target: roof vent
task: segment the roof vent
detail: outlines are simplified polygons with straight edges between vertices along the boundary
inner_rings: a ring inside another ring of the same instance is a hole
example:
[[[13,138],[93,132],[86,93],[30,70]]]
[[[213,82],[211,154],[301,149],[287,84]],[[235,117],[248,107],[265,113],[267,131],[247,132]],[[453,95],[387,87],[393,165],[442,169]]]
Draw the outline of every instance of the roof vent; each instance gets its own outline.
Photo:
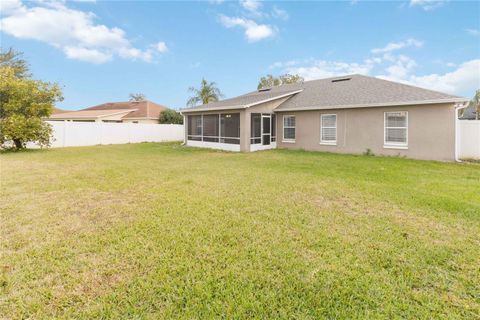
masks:
[[[334,82],[338,82],[347,81],[351,80],[351,78],[339,78],[331,80],[332,84]]]
[[[270,91],[271,89],[271,87],[264,87],[266,88],[261,88],[257,90],[260,92]]]

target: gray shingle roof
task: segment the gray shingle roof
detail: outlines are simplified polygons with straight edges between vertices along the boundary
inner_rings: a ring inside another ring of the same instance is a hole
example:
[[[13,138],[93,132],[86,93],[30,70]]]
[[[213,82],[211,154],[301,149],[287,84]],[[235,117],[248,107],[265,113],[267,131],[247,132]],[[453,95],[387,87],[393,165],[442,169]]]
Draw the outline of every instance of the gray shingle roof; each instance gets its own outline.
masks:
[[[246,94],[236,97],[194,107],[190,108],[182,109],[181,112],[187,112],[207,110],[215,110],[234,109],[243,108],[249,105],[259,103],[266,100],[279,98],[286,95],[290,95],[296,93],[299,89],[292,89],[284,87],[278,87],[278,90],[261,91],[257,91]]]
[[[467,99],[430,90],[372,77],[360,75],[348,75],[346,76],[309,81],[301,83],[284,85],[272,88],[268,91],[260,92],[256,91],[237,97],[189,109],[199,111],[213,109],[219,110],[235,105],[239,107],[267,99],[289,94],[293,95],[274,110],[276,111],[343,108],[355,108],[372,106],[399,105],[467,101]],[[340,79],[349,79],[345,81],[334,81]]]

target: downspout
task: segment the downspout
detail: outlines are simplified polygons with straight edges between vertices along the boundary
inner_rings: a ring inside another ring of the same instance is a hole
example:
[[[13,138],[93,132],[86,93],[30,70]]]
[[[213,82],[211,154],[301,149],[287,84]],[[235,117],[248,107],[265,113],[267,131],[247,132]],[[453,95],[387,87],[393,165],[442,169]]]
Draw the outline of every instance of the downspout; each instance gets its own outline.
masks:
[[[460,109],[464,109],[469,105],[466,103],[458,103],[460,104],[455,104],[455,152],[455,161],[457,162],[461,162],[463,161],[459,159],[459,146],[458,146],[460,141],[459,124],[459,113]]]
[[[183,117],[184,132],[183,137],[183,141],[182,146],[185,146],[186,144],[186,138],[185,138],[187,134],[186,130],[188,130],[186,122],[186,115],[184,115],[184,114],[180,112],[180,113]]]

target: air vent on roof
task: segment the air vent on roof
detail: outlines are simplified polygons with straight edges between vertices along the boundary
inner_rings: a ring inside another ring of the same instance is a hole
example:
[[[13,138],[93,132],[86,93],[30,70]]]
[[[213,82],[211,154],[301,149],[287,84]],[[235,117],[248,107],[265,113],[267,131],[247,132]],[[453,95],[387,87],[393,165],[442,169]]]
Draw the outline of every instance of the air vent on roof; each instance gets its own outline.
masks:
[[[348,81],[352,79],[350,78],[339,78],[331,80],[331,82],[337,82]]]
[[[267,88],[262,88],[258,89],[259,92],[270,91],[271,89],[271,87],[265,87]]]

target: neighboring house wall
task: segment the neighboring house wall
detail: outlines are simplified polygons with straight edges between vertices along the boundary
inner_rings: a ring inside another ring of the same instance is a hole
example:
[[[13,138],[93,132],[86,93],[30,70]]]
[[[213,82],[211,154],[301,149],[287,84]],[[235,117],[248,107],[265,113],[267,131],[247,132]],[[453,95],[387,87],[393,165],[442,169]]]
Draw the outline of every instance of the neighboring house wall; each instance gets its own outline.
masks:
[[[447,161],[453,161],[455,157],[455,112],[453,104],[444,104],[440,105],[429,105],[367,108],[287,112],[277,112],[277,147],[344,153],[360,154],[369,149],[375,154],[391,156],[404,156],[419,159],[431,159]],[[408,149],[392,149],[384,147],[384,112],[395,112],[398,111],[408,111]],[[337,140],[336,145],[320,145],[320,115],[322,114],[337,114]],[[296,115],[296,138],[294,143],[283,142],[283,115]]]

